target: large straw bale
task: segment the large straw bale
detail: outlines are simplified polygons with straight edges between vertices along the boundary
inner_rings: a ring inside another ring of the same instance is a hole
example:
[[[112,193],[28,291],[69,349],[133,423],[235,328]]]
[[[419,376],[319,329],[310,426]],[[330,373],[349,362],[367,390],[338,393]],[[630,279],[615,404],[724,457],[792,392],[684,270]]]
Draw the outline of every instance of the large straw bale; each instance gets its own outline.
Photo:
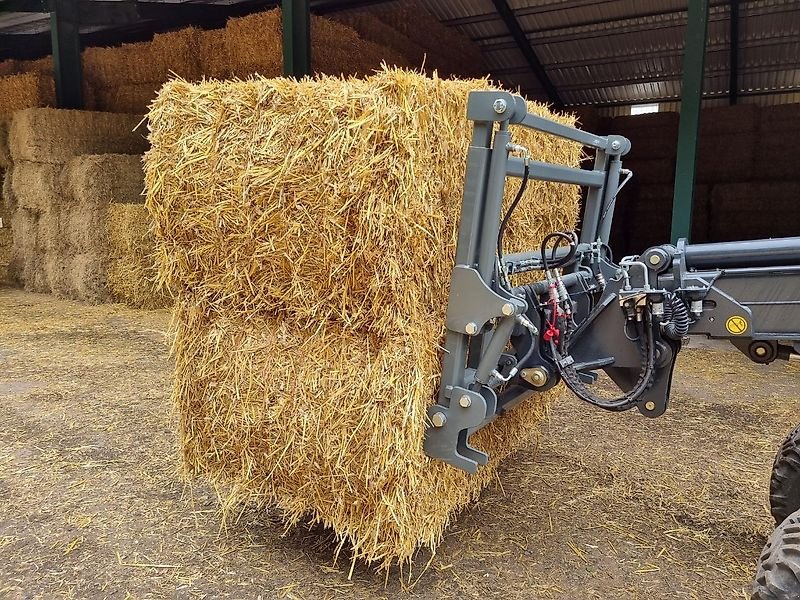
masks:
[[[0,78],[0,119],[6,119],[10,117],[17,111],[28,108],[50,106],[55,103],[55,92],[52,77],[36,73],[23,73]]]
[[[129,114],[115,114],[87,111],[42,108],[22,110],[14,114],[9,133],[9,144],[14,161],[24,160],[48,163],[62,163],[74,156],[85,154],[117,153],[124,154],[142,154],[147,147],[147,141],[141,133],[133,130],[141,120],[141,116]]]
[[[761,141],[768,141],[762,136],[766,135],[784,135],[789,131],[795,132],[800,130],[800,103],[791,103],[785,104],[759,107],[759,120],[758,129],[760,134],[762,135]]]
[[[48,253],[62,253],[66,244],[64,233],[64,222],[62,210],[51,210],[46,212],[40,213],[36,233],[36,245],[37,249]]]
[[[27,290],[44,292],[49,291],[40,268],[42,253],[37,249],[36,240],[39,216],[37,212],[23,208],[18,208],[12,213],[11,222],[13,237],[12,254],[13,272],[12,277]]]
[[[229,61],[229,67],[223,70],[213,61],[212,71],[243,77],[256,73],[266,77],[276,77],[282,73],[282,26],[281,11],[276,9],[229,20],[225,32],[227,50],[226,55]],[[398,53],[384,46],[361,39],[352,28],[324,18],[311,17],[312,70],[319,73],[352,75],[357,74],[367,75],[379,68],[382,62],[392,65],[410,66],[410,62]],[[252,43],[254,39],[260,40],[257,44]]]
[[[154,220],[161,280],[175,289],[175,400],[179,411],[182,454],[188,472],[208,477],[226,497],[226,507],[243,500],[282,508],[290,524],[304,518],[331,526],[343,542],[351,543],[354,556],[386,566],[409,558],[419,545],[436,546],[447,523],[495,477],[498,461],[535,436],[536,424],[559,391],[539,395],[477,434],[477,446],[492,453],[492,463],[473,477],[423,455],[425,409],[434,399],[437,388],[446,296],[453,260],[470,126],[464,115],[468,90],[489,87],[487,81],[445,81],[389,69],[365,80],[253,80],[242,82],[167,83],[149,113],[152,148],[145,157],[146,205]],[[532,182],[508,232],[508,251],[534,247],[547,231],[574,227],[579,198],[575,187]],[[576,166],[581,150],[574,144],[523,130],[515,140],[530,147],[533,157]],[[531,104],[534,113],[550,115],[543,105]],[[553,116],[562,123],[573,123],[570,117]]]
[[[747,140],[756,131],[760,107],[753,104],[736,104],[736,105],[712,107],[702,110],[699,125],[699,138],[729,134],[736,134],[743,135]]]
[[[60,164],[43,163],[21,160],[16,162],[11,172],[13,195],[20,207],[42,212],[47,211],[62,204],[66,201],[62,192],[60,180],[62,168]]]
[[[110,259],[107,276],[107,286],[114,300],[136,308],[152,309],[166,307],[172,305],[172,300],[168,292],[157,289],[157,272],[155,260],[155,246],[150,230],[151,221],[144,204],[112,204],[107,210],[107,225],[110,248]]]
[[[628,159],[674,159],[677,152],[677,145],[679,114],[672,112],[661,112],[630,116],[621,116],[611,119],[607,125],[609,133],[626,136],[631,140],[632,146]]]
[[[70,298],[70,284],[69,261],[65,256],[55,253],[49,252],[44,255],[42,267],[44,274],[50,293],[62,298]]]
[[[373,16],[362,12],[337,13],[333,16],[334,20],[354,29],[362,39],[387,47],[406,58],[414,67],[419,69],[424,65],[427,70],[438,69],[440,75],[450,75],[445,66],[445,61],[434,52],[416,44],[409,38]]]

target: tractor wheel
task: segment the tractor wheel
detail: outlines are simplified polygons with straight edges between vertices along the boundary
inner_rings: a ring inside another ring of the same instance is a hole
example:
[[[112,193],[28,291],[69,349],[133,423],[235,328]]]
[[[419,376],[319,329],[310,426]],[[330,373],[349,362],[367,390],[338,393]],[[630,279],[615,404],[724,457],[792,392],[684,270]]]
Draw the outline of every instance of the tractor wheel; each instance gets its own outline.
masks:
[[[755,578],[752,585],[752,593],[751,600],[795,600],[800,598],[800,510],[791,515],[777,527],[769,538],[758,560]]]
[[[783,442],[775,458],[770,483],[770,508],[776,524],[780,524],[791,514],[800,508],[800,425],[790,432]]]

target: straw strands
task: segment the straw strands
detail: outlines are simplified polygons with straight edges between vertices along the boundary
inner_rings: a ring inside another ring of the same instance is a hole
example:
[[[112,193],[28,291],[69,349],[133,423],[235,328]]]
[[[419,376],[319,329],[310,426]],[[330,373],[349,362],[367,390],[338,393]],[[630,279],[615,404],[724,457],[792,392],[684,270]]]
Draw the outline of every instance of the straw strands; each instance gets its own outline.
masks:
[[[161,281],[177,292],[173,324],[176,363],[174,397],[180,416],[180,440],[186,472],[212,480],[229,510],[242,501],[283,509],[287,523],[309,520],[330,526],[356,557],[384,567],[409,559],[421,544],[435,549],[448,522],[495,477],[498,462],[535,435],[536,425],[559,391],[542,394],[475,435],[477,446],[491,452],[493,462],[473,478],[422,454],[426,410],[437,390],[446,294],[452,267],[470,126],[464,117],[468,91],[490,87],[486,80],[447,81],[397,69],[386,69],[364,80],[325,77],[300,81],[285,79],[198,83],[170,82],[162,89],[149,114],[151,149],[145,156],[146,205],[154,220]],[[574,187],[532,182],[508,235],[510,251],[534,246],[547,231],[574,226],[579,196]],[[577,145],[522,131],[515,140],[530,147],[533,157],[575,166],[581,154]],[[531,103],[530,110],[569,124],[573,120]]]

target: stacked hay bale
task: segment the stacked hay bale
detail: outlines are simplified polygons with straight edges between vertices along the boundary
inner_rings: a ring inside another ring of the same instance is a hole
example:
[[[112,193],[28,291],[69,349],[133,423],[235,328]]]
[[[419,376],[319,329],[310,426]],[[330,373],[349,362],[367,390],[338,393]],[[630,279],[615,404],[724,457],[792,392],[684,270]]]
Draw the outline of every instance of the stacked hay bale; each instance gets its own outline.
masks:
[[[13,238],[11,230],[11,216],[13,212],[12,197],[6,190],[6,178],[10,164],[10,156],[8,148],[8,130],[6,121],[0,120],[0,183],[2,183],[2,191],[0,191],[0,282],[15,280],[15,269],[12,263],[12,252]]]
[[[800,181],[774,181],[770,182],[746,182],[714,185],[711,196],[712,219],[710,229],[710,237],[714,242],[797,236],[800,235],[800,214],[798,214],[797,204],[800,197]]]
[[[194,79],[201,77],[201,70],[196,49],[201,31],[191,27],[168,33],[156,34],[151,42],[127,44],[112,48],[88,47],[82,54],[84,74],[94,92],[96,107],[100,110],[131,113],[144,112],[160,86],[172,76]]]
[[[222,78],[237,77],[244,78],[255,73],[267,77],[278,77],[282,72],[282,18],[280,9],[276,9],[235,19],[230,19],[223,30],[202,32],[199,42],[200,69],[203,75]],[[382,62],[399,66],[410,66],[409,62],[401,53],[369,40],[363,39],[351,28],[324,18],[312,16],[311,24],[312,58],[312,68],[315,72],[329,74],[366,75],[379,68]],[[258,44],[252,43],[255,39],[259,40]]]
[[[171,82],[162,89],[150,112],[151,150],[145,155],[146,204],[154,220],[161,279],[177,292],[174,316],[175,399],[180,417],[180,442],[186,471],[209,478],[226,498],[225,507],[242,501],[283,509],[289,524],[304,519],[329,525],[358,558],[384,566],[409,559],[420,545],[435,547],[452,516],[469,504],[496,475],[498,462],[529,440],[557,391],[541,394],[475,435],[475,445],[491,453],[492,463],[473,477],[425,456],[422,449],[427,406],[434,401],[438,380],[446,296],[453,263],[470,126],[464,116],[468,91],[490,87],[485,80],[443,81],[400,70],[386,70],[363,80],[327,78],[297,82],[286,79],[199,83]],[[535,247],[546,232],[574,227],[580,194],[574,186],[532,182],[509,230],[509,250]],[[531,149],[534,158],[577,166],[581,150],[576,144],[522,130],[514,138]],[[574,120],[531,103],[531,111],[571,125]]]
[[[109,301],[120,302],[138,308],[158,308],[170,305],[169,295],[155,288],[154,249],[149,230],[150,221],[143,204],[144,199],[142,192],[144,188],[141,155],[105,154],[101,155],[83,155],[72,158],[65,166],[62,175],[63,192],[69,199],[69,209],[63,214],[62,223],[67,250],[62,261],[73,266],[69,273],[71,281],[70,297],[99,302]]]
[[[13,113],[24,108],[51,106],[55,104],[55,91],[52,76],[36,72],[30,72],[0,77],[0,120],[9,120]]]
[[[110,299],[105,284],[105,267],[108,255],[101,247],[78,243],[75,228],[80,225],[88,238],[103,236],[103,229],[94,229],[98,221],[91,210],[87,209],[65,190],[67,181],[73,179],[72,170],[66,166],[75,157],[92,152],[142,154],[147,144],[142,135],[132,131],[141,120],[138,116],[49,109],[28,109],[15,113],[9,132],[9,143],[12,160],[10,186],[14,207],[12,222],[14,237],[14,254],[20,283],[29,290],[96,302]],[[108,177],[121,180],[118,172],[108,172]]]
[[[369,15],[378,20],[379,25],[370,19],[359,18],[352,13],[336,18],[355,28],[363,38],[392,46],[408,57],[415,68],[421,65],[418,48],[427,48],[426,54],[431,67],[439,70],[440,74],[465,77],[474,76],[483,76],[487,70],[480,47],[453,28],[445,26],[432,14],[423,8],[415,0],[402,0],[398,1],[378,3],[366,9]],[[398,41],[397,34],[408,39],[411,45],[407,51],[403,51],[401,46],[396,46],[391,42]],[[393,33],[387,31],[387,26]]]

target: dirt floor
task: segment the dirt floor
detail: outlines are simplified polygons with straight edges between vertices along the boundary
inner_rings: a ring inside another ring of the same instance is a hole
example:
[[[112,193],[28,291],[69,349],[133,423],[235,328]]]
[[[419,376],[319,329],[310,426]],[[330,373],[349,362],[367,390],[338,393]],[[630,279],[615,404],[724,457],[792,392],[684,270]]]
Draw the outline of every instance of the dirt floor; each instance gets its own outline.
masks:
[[[499,483],[486,491],[478,504],[454,523],[436,556],[420,555],[410,573],[391,572],[387,578],[359,565],[348,580],[349,561],[333,562],[334,546],[326,531],[293,530],[286,534],[273,516],[246,510],[238,521],[221,526],[215,496],[201,484],[191,489],[179,481],[169,399],[171,365],[165,341],[168,312],[133,311],[119,306],[88,306],[0,287],[0,598],[456,598],[687,598],[744,598],[757,556],[771,527],[766,500],[770,466],[779,440],[800,418],[796,386],[800,369],[796,364],[753,365],[734,352],[691,347],[680,357],[670,412],[658,420],[647,420],[634,413],[612,414],[594,410],[567,396],[555,407],[540,446],[520,452],[505,466]]]

